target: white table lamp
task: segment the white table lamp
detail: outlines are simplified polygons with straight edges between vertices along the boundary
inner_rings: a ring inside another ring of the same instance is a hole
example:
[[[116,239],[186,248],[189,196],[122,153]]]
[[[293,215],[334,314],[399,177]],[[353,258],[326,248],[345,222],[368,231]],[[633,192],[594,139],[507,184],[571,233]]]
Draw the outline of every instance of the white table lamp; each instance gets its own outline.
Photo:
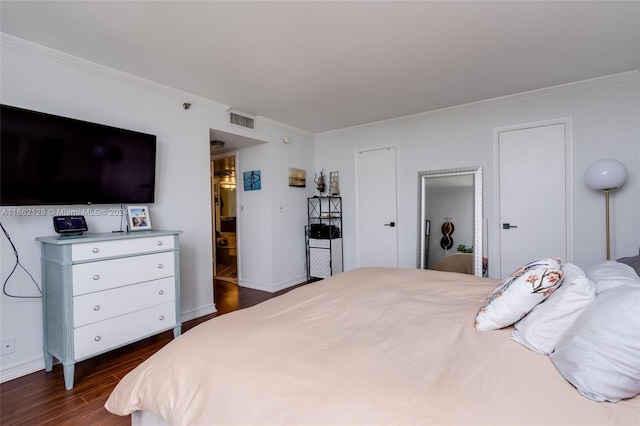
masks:
[[[605,191],[606,219],[606,252],[607,260],[610,260],[610,241],[609,218],[609,192],[622,186],[627,180],[627,171],[624,165],[617,160],[607,159],[603,159],[593,163],[586,169],[584,177],[585,182],[590,188]]]

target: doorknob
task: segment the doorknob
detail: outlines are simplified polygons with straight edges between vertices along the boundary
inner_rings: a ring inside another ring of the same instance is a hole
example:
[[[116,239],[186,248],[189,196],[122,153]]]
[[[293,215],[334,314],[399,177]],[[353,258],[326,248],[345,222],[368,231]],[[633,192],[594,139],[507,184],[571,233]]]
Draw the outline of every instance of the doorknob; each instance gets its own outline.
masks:
[[[512,228],[516,228],[519,226],[511,225],[508,223],[503,223],[502,226],[503,229],[507,230]]]
[[[395,227],[395,222],[392,222],[384,224],[384,226]]]

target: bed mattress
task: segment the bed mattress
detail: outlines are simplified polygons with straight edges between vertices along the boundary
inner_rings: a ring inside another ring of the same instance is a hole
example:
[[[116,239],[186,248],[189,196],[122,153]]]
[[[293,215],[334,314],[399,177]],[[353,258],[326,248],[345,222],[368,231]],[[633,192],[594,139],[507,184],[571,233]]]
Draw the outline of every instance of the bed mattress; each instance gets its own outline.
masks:
[[[147,411],[175,425],[585,425],[640,424],[640,401],[638,397],[614,403],[597,403],[582,396],[558,372],[548,357],[531,351],[510,339],[513,327],[487,332],[474,331],[474,320],[479,307],[498,281],[459,273],[404,269],[362,268],[310,284],[253,307],[214,318],[182,334],[123,378],[107,401],[106,408],[114,414],[127,415],[138,410]]]

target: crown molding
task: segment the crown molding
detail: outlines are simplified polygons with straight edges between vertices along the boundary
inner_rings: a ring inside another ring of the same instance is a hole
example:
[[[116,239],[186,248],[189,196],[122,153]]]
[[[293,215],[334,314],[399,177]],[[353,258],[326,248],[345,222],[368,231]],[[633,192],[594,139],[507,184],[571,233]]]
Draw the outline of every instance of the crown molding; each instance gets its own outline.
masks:
[[[209,107],[222,112],[228,111],[230,107],[215,101],[137,76],[57,50],[4,33],[0,32],[0,39],[3,48],[7,48],[55,62],[97,75],[163,95],[176,98],[181,100],[188,99],[192,102],[196,102],[200,105]]]
[[[231,107],[209,99],[149,80],[38,44],[4,33],[0,32],[0,39],[2,46],[63,64],[98,75],[171,97],[194,100],[203,105],[222,112],[228,111]],[[337,134],[349,129],[369,127],[397,121],[418,118],[427,118],[453,114],[464,111],[544,96],[581,89],[631,80],[640,79],[640,70],[626,72],[558,85],[459,105],[440,109],[383,120],[314,134],[315,135],[328,135]],[[305,133],[313,134],[261,116],[256,116],[258,120]]]
[[[315,133],[286,124],[263,116],[255,116],[256,123],[262,123],[267,124],[280,129],[311,137],[314,137]]]
[[[339,133],[357,128],[362,128],[380,125],[398,121],[419,118],[430,118],[449,115],[470,110],[484,108],[496,105],[562,93],[576,90],[634,80],[640,81],[640,70],[635,70],[626,72],[583,80],[509,95],[463,104],[445,108],[388,119],[319,133],[316,135],[334,135]]]

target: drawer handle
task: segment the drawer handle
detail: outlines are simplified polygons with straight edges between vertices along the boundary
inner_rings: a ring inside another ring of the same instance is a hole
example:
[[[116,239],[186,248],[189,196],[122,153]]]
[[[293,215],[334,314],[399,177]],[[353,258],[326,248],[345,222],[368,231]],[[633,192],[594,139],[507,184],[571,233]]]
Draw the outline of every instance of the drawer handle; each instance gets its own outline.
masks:
[[[98,253],[100,251],[99,248],[93,248],[92,251],[94,253]]]
[[[99,305],[95,305],[93,308],[94,311],[98,311],[100,310],[100,306]]]
[[[158,266],[158,269],[162,269],[163,268],[163,264],[158,264],[157,268]]]
[[[158,294],[161,295],[165,294],[164,293],[164,290],[159,290]]]
[[[162,241],[158,241],[157,244],[159,246],[163,245],[163,242]]]
[[[161,321],[162,321],[166,318],[164,316],[160,316],[159,319]]]
[[[93,339],[97,342],[99,342],[101,340],[101,336],[97,336]]]
[[[94,275],[93,278],[93,280],[97,280],[96,281],[100,279],[100,276],[98,275]]]

